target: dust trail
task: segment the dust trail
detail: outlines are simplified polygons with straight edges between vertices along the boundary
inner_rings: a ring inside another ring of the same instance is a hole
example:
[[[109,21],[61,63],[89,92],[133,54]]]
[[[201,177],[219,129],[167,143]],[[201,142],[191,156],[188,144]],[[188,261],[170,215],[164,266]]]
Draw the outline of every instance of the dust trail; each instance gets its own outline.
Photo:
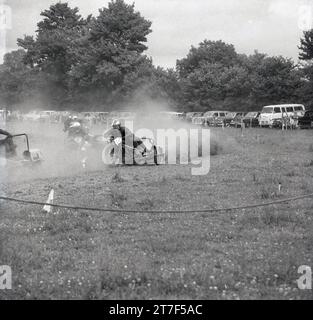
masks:
[[[18,138],[14,141],[17,146],[18,157],[9,162],[1,171],[3,176],[2,182],[21,181],[36,179],[40,179],[56,177],[70,176],[82,174],[87,171],[83,169],[81,161],[85,154],[78,150],[72,150],[67,147],[66,142],[67,133],[63,133],[63,124],[59,123],[50,123],[30,122],[24,122],[7,123],[7,130],[13,134],[22,133],[27,133],[29,137],[30,149],[40,149],[44,159],[42,163],[33,165],[16,161],[22,159],[22,154],[26,147],[26,143],[24,138]],[[101,159],[101,152],[97,155],[89,156],[89,164],[88,171],[104,169]]]
[[[20,122],[7,122],[7,130],[13,134],[24,133],[29,134],[30,146],[33,149],[40,149],[44,158],[44,162],[40,165],[36,166],[22,165],[14,162],[1,169],[0,177],[2,182],[20,181],[80,175],[86,172],[100,170],[107,170],[101,159],[102,147],[95,150],[88,148],[86,153],[71,150],[67,147],[66,142],[67,133],[63,132],[63,123],[48,123],[20,121]],[[133,128],[135,133],[143,129],[149,129],[155,139],[158,129],[172,129],[173,139],[169,139],[169,143],[168,148],[169,152],[175,152],[180,157],[179,140],[176,141],[175,135],[178,130],[183,129],[188,132],[192,129],[202,129],[184,121],[164,116],[160,116],[160,111],[173,111],[173,107],[162,101],[158,102],[141,96],[141,100],[136,101],[134,100],[128,105],[124,106],[124,111],[131,111],[137,113],[133,123]],[[211,154],[216,155],[223,153],[231,153],[237,144],[234,138],[227,133],[228,130],[216,129],[218,130],[211,130]],[[107,123],[95,125],[90,126],[90,133],[94,135],[102,134],[107,128]],[[25,142],[21,138],[17,143],[20,156],[25,149]],[[83,169],[81,160],[87,156],[88,160],[87,168]],[[191,145],[197,141],[190,141]],[[209,154],[202,154],[203,158]]]
[[[213,155],[217,155],[221,153],[230,153],[235,150],[237,143],[235,139],[225,130],[212,128],[203,128],[170,116],[160,115],[161,112],[175,112],[176,110],[164,100],[159,101],[153,100],[143,94],[139,95],[137,94],[132,102],[127,106],[125,108],[130,111],[136,112],[136,117],[133,124],[134,131],[141,132],[142,129],[147,129],[153,132],[151,137],[157,138],[157,130],[162,129],[169,130],[167,129],[172,129],[172,133],[168,130],[169,137],[167,146],[168,152],[176,152],[177,156],[177,160],[180,156],[180,153],[183,148],[179,148],[180,139],[176,139],[176,134],[182,129],[188,133],[188,139],[190,144],[198,144],[199,150],[199,155],[205,157],[210,155],[208,154],[202,154],[201,151],[206,149],[202,147],[201,135],[201,131],[210,129],[210,134],[211,138],[210,145],[211,149],[209,154]],[[194,137],[190,137],[190,130],[198,130],[199,134],[198,139]],[[186,154],[181,158],[186,158]]]

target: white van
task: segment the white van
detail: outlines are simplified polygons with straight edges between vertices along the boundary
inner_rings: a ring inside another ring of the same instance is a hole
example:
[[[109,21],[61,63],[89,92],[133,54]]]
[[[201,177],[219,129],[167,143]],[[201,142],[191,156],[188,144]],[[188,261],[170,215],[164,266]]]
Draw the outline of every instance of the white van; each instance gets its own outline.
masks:
[[[259,124],[261,127],[272,126],[274,120],[289,117],[298,117],[302,116],[305,112],[305,108],[304,105],[298,104],[286,104],[282,105],[272,105],[263,107],[262,111],[259,118]]]

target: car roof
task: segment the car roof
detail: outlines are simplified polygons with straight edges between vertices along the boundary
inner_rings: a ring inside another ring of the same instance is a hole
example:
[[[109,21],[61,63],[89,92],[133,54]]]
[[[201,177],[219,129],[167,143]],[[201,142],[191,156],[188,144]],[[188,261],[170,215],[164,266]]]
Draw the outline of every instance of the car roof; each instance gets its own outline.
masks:
[[[279,105],[270,105],[264,106],[264,108],[267,107],[290,107],[301,106],[305,107],[304,106],[303,104],[283,104]]]
[[[222,113],[220,112],[225,113],[230,113],[230,111],[220,110],[210,110],[205,113],[215,113],[217,112]]]
[[[215,111],[210,111],[207,113],[227,113],[225,114],[230,113],[229,111],[217,110]]]

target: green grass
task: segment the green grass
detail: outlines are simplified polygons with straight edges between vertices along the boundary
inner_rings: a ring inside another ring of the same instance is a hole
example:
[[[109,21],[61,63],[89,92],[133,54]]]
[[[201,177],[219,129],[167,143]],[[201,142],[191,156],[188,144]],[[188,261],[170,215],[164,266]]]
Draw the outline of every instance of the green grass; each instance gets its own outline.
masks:
[[[299,276],[296,271],[300,265],[313,265],[312,255],[313,231],[313,199],[304,200],[262,208],[237,211],[202,214],[193,213],[161,214],[138,213],[132,214],[121,214],[56,210],[49,214],[42,212],[40,207],[18,205],[11,203],[0,203],[0,265],[10,265],[13,270],[13,291],[0,291],[0,299],[221,299],[312,299],[312,292],[298,290],[296,282]],[[56,202],[107,208],[111,207],[140,210],[157,209],[163,210],[225,207],[264,202],[313,192],[313,175],[311,167],[306,165],[311,161],[312,154],[308,147],[312,140],[312,131],[283,132],[274,130],[246,129],[242,137],[240,130],[218,130],[214,131],[216,139],[228,135],[234,140],[229,149],[223,146],[223,152],[211,158],[211,172],[205,176],[191,176],[191,166],[163,166],[107,168],[101,171],[87,172],[83,174],[30,180],[26,174],[25,180],[13,180],[2,184],[1,188],[10,196],[45,201],[50,189],[55,188]],[[278,194],[278,182],[283,186]]]

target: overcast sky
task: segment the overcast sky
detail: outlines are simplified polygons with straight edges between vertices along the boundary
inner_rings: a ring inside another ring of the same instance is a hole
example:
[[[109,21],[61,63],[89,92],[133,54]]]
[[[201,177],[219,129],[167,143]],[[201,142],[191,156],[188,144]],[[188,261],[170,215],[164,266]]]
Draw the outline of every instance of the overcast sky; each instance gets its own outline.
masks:
[[[175,67],[176,60],[186,56],[192,44],[196,46],[204,39],[219,40],[234,44],[238,52],[251,54],[256,50],[272,55],[282,55],[297,60],[299,40],[303,32],[299,27],[299,20],[305,18],[298,12],[313,5],[313,0],[133,0],[125,0],[129,3],[135,2],[136,9],[146,18],[152,21],[152,27],[153,31],[148,40],[149,49],[147,54],[152,57],[155,64],[165,67]],[[6,41],[7,51],[16,49],[16,38],[21,37],[25,34],[34,34],[37,23],[40,19],[40,12],[58,0],[0,0],[10,6],[12,11],[12,29],[7,31]],[[84,16],[90,13],[97,15],[98,9],[107,5],[108,0],[69,0],[70,7],[76,6],[80,8],[80,13]]]

